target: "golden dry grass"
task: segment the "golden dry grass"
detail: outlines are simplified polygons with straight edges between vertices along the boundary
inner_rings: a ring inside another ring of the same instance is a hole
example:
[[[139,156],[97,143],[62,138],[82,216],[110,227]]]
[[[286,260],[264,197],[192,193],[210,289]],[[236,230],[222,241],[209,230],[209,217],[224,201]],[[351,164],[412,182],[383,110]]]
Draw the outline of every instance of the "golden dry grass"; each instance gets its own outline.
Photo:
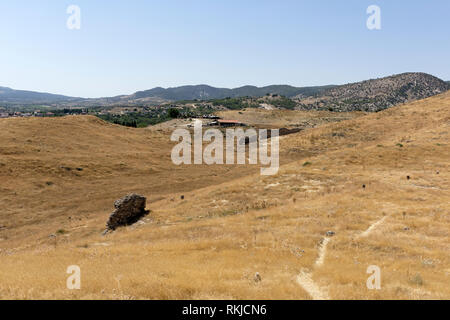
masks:
[[[171,146],[167,133],[117,127],[89,117],[69,117],[61,119],[9,119],[0,121],[0,198],[3,210],[0,216],[0,292],[0,298],[39,299],[309,299],[313,296],[295,281],[302,272],[310,275],[312,281],[332,299],[450,299],[450,257],[449,172],[450,92],[435,97],[349,120],[309,129],[280,139],[282,167],[276,176],[261,177],[257,166],[173,166],[170,160]],[[152,213],[141,222],[104,237],[100,235],[115,199],[133,191],[141,193],[148,197]],[[69,265],[80,265],[82,272],[82,290],[71,291],[66,288],[66,270]],[[382,272],[382,289],[373,291],[366,288],[368,265],[378,265]],[[325,233],[330,230],[337,232],[323,251],[323,264],[316,264]],[[256,271],[263,277],[261,283],[253,280]]]
[[[328,123],[351,119],[365,115],[367,113],[361,112],[345,112],[339,113],[324,111],[305,111],[283,110],[279,109],[269,110],[250,108],[243,110],[231,110],[216,112],[219,116],[225,119],[234,119],[252,126],[267,128],[296,127],[303,128],[309,128]]]

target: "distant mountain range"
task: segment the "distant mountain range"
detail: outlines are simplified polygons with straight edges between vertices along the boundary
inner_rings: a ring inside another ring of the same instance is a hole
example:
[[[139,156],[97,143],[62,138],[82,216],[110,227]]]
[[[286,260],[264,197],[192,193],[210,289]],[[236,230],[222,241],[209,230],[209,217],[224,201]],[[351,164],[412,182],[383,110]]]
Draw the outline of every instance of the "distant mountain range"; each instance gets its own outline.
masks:
[[[13,105],[47,104],[57,106],[92,106],[125,105],[156,104],[173,101],[188,100],[204,100],[241,97],[249,96],[254,97],[258,97],[263,96],[269,93],[282,95],[288,97],[292,97],[298,95],[310,96],[331,88],[335,86],[301,87],[295,87],[287,85],[275,85],[263,87],[247,86],[233,89],[223,88],[217,88],[206,85],[191,85],[164,89],[159,87],[144,91],[140,91],[130,95],[122,95],[114,97],[109,97],[89,99],[79,98],[52,94],[27,91],[15,90],[8,88],[0,87],[0,104]]]
[[[5,87],[0,87],[0,106],[12,106],[45,105],[56,107],[83,106],[140,105],[154,105],[172,101],[189,100],[204,100],[243,97],[260,97],[270,93],[284,96],[302,101],[309,98],[314,99],[308,102],[311,109],[321,109],[319,99],[325,98],[333,100],[347,100],[355,98],[361,99],[366,98],[375,92],[381,93],[385,92],[387,97],[394,86],[398,90],[413,90],[418,97],[426,97],[436,92],[440,92],[450,89],[450,84],[430,75],[419,73],[410,73],[366,81],[348,85],[338,86],[334,85],[307,87],[295,87],[287,85],[275,85],[263,87],[245,86],[233,89],[212,87],[207,85],[198,85],[184,86],[166,89],[159,87],[143,91],[139,91],[130,95],[89,99],[46,93],[10,89]],[[392,102],[398,101],[394,99]]]
[[[196,86],[185,86],[174,88],[165,89],[161,88],[157,88],[146,91],[140,91],[131,96],[131,98],[138,99],[153,97],[158,97],[169,100],[199,100],[220,99],[228,97],[232,98],[249,96],[254,97],[258,97],[263,96],[269,93],[282,95],[288,97],[292,97],[299,94],[312,95],[333,87],[334,86],[306,87],[296,87],[285,85],[275,85],[263,87],[247,86],[233,89],[217,88],[205,85],[198,85]]]
[[[75,98],[62,95],[29,91],[19,90],[15,90],[10,88],[4,87],[0,87],[0,104],[19,104],[36,104],[51,103],[55,103],[74,100],[81,99],[79,98]]]

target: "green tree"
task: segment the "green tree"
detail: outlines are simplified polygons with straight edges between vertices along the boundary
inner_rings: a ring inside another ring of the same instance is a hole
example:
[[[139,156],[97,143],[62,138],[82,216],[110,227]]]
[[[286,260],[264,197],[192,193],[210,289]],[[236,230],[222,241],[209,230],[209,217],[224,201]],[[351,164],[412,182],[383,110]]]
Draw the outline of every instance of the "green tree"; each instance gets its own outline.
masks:
[[[178,118],[180,115],[180,113],[178,109],[174,109],[172,108],[170,109],[169,110],[169,117],[173,119]]]

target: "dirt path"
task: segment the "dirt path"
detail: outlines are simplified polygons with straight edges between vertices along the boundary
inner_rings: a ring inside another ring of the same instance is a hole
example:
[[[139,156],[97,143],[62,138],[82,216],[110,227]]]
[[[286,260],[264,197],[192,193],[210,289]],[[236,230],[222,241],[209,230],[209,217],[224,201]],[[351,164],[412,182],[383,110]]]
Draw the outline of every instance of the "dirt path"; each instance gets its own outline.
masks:
[[[318,286],[311,278],[311,274],[303,271],[297,276],[297,283],[311,296],[313,300],[328,300],[330,299],[327,292],[323,289]]]
[[[323,265],[325,259],[327,248],[327,246],[331,239],[329,238],[324,238],[320,246],[319,247],[319,256],[316,261],[315,264],[316,267],[319,267]]]
[[[312,297],[313,300],[328,300],[330,299],[326,289],[322,288],[313,281],[312,276],[313,271],[309,272],[303,271],[297,276],[296,282]],[[331,237],[325,237],[322,241],[319,247],[318,257],[314,264],[314,268],[319,268],[324,264],[327,251],[327,247],[331,240]],[[370,225],[368,229],[359,234],[356,238],[362,238],[366,237],[370,234],[377,228],[383,224],[388,217],[389,216],[384,216],[384,217]]]
[[[366,237],[371,233],[378,227],[384,223],[387,218],[387,216],[386,216],[381,219],[377,221],[371,225],[370,226],[367,230],[361,233],[357,238]]]
[[[301,271],[297,277],[296,281],[312,298],[314,300],[330,300],[328,293],[326,289],[322,288],[318,285],[312,280],[312,272]],[[319,247],[319,255],[317,259],[313,265],[317,268],[321,267],[324,263],[327,250],[327,246],[331,239],[332,238],[326,237],[322,241]]]

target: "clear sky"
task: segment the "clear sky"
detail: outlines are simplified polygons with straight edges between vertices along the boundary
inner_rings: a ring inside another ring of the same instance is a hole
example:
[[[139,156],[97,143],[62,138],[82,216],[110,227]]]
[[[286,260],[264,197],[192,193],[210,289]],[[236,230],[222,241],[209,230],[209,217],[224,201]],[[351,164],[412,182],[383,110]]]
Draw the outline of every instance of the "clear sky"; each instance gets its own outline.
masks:
[[[190,84],[207,84],[220,87],[236,87],[249,84],[253,85],[286,84],[304,86],[346,83],[411,71],[426,72],[450,81],[450,0],[411,1],[399,0],[201,0],[21,0],[1,0],[0,5],[0,86],[86,97],[95,97],[127,94],[157,86],[168,87]],[[65,24],[69,16],[66,12],[68,6],[74,4],[81,8],[81,30],[69,30]],[[381,8],[381,30],[367,30],[367,7],[374,4]]]

